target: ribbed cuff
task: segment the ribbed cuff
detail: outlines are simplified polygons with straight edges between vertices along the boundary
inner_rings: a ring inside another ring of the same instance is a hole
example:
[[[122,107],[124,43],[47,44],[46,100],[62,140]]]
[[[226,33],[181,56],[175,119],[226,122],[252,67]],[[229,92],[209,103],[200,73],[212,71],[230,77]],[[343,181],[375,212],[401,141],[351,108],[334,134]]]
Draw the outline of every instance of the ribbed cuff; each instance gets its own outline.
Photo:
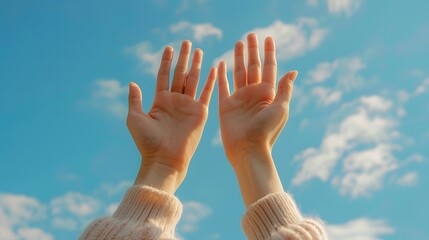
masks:
[[[150,221],[155,224],[168,234],[174,234],[174,229],[180,218],[182,211],[182,205],[179,199],[171,194],[149,186],[137,185],[129,188],[119,206],[112,217],[114,218],[139,223],[137,222],[145,223]]]
[[[242,227],[246,235],[249,240],[266,240],[272,233],[276,231],[278,227],[284,226],[301,221],[302,217],[294,201],[290,195],[286,193],[272,193],[260,199],[248,207],[248,208],[241,221]]]

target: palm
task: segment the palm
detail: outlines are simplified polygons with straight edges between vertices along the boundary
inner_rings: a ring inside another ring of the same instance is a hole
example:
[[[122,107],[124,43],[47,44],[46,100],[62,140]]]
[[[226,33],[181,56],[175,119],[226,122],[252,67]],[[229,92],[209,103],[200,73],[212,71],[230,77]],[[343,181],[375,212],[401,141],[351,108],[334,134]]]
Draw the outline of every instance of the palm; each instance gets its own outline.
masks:
[[[136,115],[133,128],[137,129],[135,134],[136,142],[138,142],[138,148],[141,153],[143,158],[148,160],[158,158],[166,165],[175,165],[173,167],[179,167],[185,165],[191,158],[196,148],[196,144],[200,139],[205,122],[207,118],[207,108],[201,103],[188,96],[178,93],[165,91],[158,94],[155,98],[152,108],[147,114],[143,113]]]
[[[174,171],[182,172],[186,170],[200,140],[208,112],[208,107],[216,76],[216,72],[214,68],[211,69],[209,76],[198,100],[195,100],[202,58],[202,51],[199,49],[195,50],[190,71],[186,72],[190,52],[191,44],[189,41],[184,41],[181,49],[172,84],[170,89],[169,83],[170,67],[173,55],[173,50],[170,46],[165,49],[158,75],[155,98],[150,111],[146,113],[142,111],[142,102],[140,88],[134,84],[130,85],[130,92],[129,96],[130,106],[127,120],[127,124],[131,134],[142,156],[142,162],[143,166],[161,165],[169,168]]]
[[[219,68],[219,110],[222,139],[228,159],[235,159],[237,154],[248,152],[254,148],[271,148],[285,124],[288,117],[288,103],[290,99],[291,88],[289,78],[290,73],[286,74],[280,81],[278,93],[275,92],[276,68],[275,50],[273,38],[267,38],[265,45],[265,53],[263,70],[261,75],[261,70],[256,36],[249,35],[248,40],[248,50],[249,54],[247,70],[244,61],[244,43],[238,42],[235,49],[234,60],[234,93],[230,96],[226,75],[226,66],[223,62]]]

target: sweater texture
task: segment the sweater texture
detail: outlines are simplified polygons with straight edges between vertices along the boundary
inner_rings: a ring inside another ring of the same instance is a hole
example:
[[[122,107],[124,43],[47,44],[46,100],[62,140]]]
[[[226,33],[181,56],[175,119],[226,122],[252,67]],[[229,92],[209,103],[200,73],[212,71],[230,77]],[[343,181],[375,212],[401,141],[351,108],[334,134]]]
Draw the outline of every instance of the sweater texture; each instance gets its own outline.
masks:
[[[79,240],[115,240],[135,239],[144,240],[177,240],[180,238],[175,235],[175,228],[179,220],[182,213],[182,205],[179,199],[169,193],[161,191],[152,187],[140,185],[141,186],[133,186],[128,189],[116,211],[111,217],[104,217],[97,219],[89,224],[80,237]],[[249,240],[328,240],[322,223],[316,219],[304,218],[300,212],[291,196],[287,193],[274,193],[266,196],[249,206],[244,215],[241,224],[244,232]]]

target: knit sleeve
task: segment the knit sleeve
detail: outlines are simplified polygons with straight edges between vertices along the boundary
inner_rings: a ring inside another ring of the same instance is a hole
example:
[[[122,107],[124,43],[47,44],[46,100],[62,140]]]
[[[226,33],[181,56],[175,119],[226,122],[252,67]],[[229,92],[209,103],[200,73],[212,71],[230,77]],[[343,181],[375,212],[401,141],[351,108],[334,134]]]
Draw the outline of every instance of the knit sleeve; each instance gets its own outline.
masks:
[[[175,227],[180,218],[182,211],[182,206],[179,200],[173,195],[148,186],[141,186],[136,186],[130,187],[123,198],[118,208],[111,217],[104,217],[96,220],[89,224],[79,239],[83,240],[136,239],[152,240],[165,239],[175,239]]]
[[[246,235],[249,240],[328,240],[322,223],[315,219],[306,218],[302,217],[294,201],[290,195],[286,193],[272,193],[260,199],[256,202],[249,206],[242,220],[242,227]]]

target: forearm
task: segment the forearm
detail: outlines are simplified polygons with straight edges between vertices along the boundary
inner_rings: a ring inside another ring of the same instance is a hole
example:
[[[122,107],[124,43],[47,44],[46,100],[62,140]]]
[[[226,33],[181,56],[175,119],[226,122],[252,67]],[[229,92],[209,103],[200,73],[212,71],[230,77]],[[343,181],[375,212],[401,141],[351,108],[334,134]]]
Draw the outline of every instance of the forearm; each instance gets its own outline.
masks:
[[[283,187],[270,152],[268,149],[264,150],[263,148],[253,148],[253,150],[244,152],[235,157],[232,162],[237,163],[233,166],[239,183],[244,202],[247,207],[263,197],[271,193],[279,193],[284,192]]]
[[[135,180],[134,185],[144,185],[152,187],[168,193],[174,194],[184,179],[184,175],[186,175],[186,171],[180,171],[172,169],[170,167],[160,164],[156,162],[149,166],[145,165],[143,160],[138,173],[138,174]]]

